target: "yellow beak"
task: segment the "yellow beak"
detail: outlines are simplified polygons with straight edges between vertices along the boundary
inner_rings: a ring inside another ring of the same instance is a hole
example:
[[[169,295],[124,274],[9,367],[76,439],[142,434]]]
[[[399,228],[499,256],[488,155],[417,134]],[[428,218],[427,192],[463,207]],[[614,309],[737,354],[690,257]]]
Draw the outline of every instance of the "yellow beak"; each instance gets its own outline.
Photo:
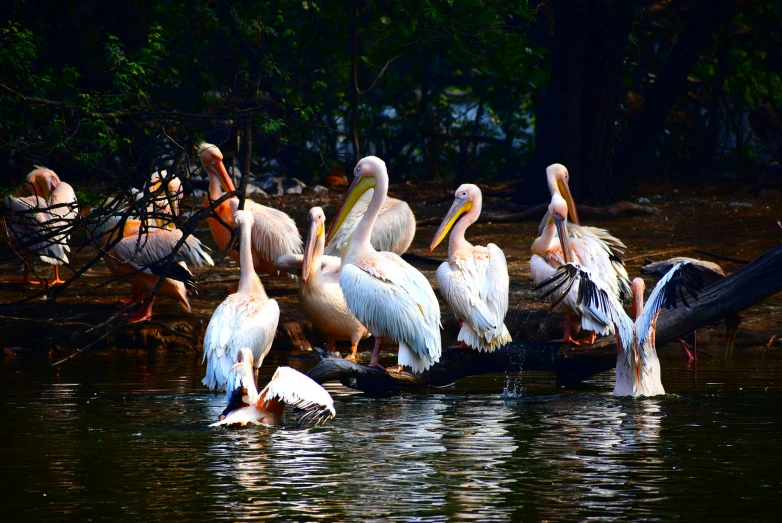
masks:
[[[569,187],[568,183],[563,180],[557,180],[557,185],[560,191],[561,196],[565,199],[568,209],[569,217],[572,222],[577,225],[580,225],[580,223],[573,198],[571,193]]]
[[[310,272],[316,246],[318,242],[324,235],[324,227],[322,223],[312,223],[305,243],[304,256],[302,267],[302,280],[305,285]]]
[[[430,252],[432,252],[442,241],[456,222],[460,215],[471,210],[472,202],[466,198],[456,198],[453,203],[438,229],[430,246]]]
[[[371,188],[374,189],[376,186],[376,181],[374,177],[367,177],[357,176],[354,179],[330,227],[326,240],[326,246],[331,241],[336,233],[342,225],[347,216],[363,194]]]

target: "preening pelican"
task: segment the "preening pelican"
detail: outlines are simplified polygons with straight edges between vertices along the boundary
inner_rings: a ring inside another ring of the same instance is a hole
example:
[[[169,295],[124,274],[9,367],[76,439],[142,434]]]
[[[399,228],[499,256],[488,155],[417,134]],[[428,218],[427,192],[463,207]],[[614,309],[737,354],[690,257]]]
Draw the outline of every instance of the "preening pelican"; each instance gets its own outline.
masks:
[[[477,220],[482,209],[482,193],[476,185],[464,184],[455,191],[455,200],[436,233],[430,247],[430,253],[442,241],[452,227],[448,251],[448,261],[441,264],[436,273],[436,278],[440,292],[452,308],[461,326],[458,339],[464,347],[491,352],[513,340],[504,323],[508,307],[509,278],[504,252],[491,242],[487,247],[471,245],[465,238],[465,230]],[[462,213],[466,213],[460,221],[456,221]]]
[[[408,249],[414,238],[416,229],[416,223],[415,216],[406,202],[394,198],[386,197],[379,214],[371,235],[370,242],[373,248],[378,251],[386,251],[401,255]],[[347,245],[355,227],[364,215],[374,194],[374,190],[370,189],[362,195],[346,218],[339,230],[324,251],[328,255],[340,256],[343,246]]]
[[[152,173],[149,185],[149,192],[153,196],[148,209],[158,221],[158,225],[162,226],[161,219],[163,215],[167,215],[174,219],[179,214],[184,193],[181,182],[177,176],[173,174],[169,175],[165,169],[161,171]]]
[[[295,223],[288,215],[278,210],[258,204],[246,198],[245,210],[251,213],[254,221],[251,250],[254,270],[273,275],[277,274],[274,262],[281,256],[288,254],[300,254],[302,250],[302,241]],[[202,143],[198,149],[199,158],[209,176],[209,199],[216,202],[224,193],[234,191],[235,187],[222,162],[223,156],[219,148],[212,144]],[[231,231],[215,218],[210,216],[207,220],[214,239],[221,250],[225,251],[230,241]],[[217,206],[213,212],[229,227],[234,227],[234,214],[238,208],[239,198],[233,197]],[[239,257],[235,251],[227,253],[237,262]]]
[[[327,244],[333,238],[360,196],[370,188],[374,188],[374,194],[366,211],[343,250],[339,281],[348,307],[356,317],[376,338],[370,365],[380,367],[378,360],[382,340],[387,337],[399,343],[398,366],[410,366],[415,374],[426,370],[440,359],[441,349],[439,304],[427,279],[398,255],[388,252],[377,252],[370,243],[372,229],[387,195],[388,177],[385,163],[377,157],[369,156],[359,161],[354,172],[354,179],[329,230]]]
[[[530,263],[530,270],[531,276],[537,287],[547,290],[543,284],[555,274],[558,267],[565,263],[572,262],[580,263],[581,261],[572,248],[567,231],[567,222],[568,210],[566,202],[559,194],[555,193],[552,198],[548,211],[549,219],[541,235],[533,242]],[[563,337],[555,342],[580,344],[571,337],[571,330],[574,314],[581,316],[582,328],[604,335],[613,334],[615,330],[613,324],[600,315],[595,315],[590,309],[581,307],[578,303],[578,285],[573,285],[562,299],[557,300],[556,307],[552,306],[552,310],[559,310],[559,303],[565,312],[566,317]]]
[[[4,203],[13,213],[8,220],[8,230],[12,245],[24,254],[24,284],[36,284],[40,282],[30,279],[29,271],[32,254],[38,254],[43,261],[54,265],[54,279],[50,284],[55,285],[64,283],[59,277],[59,264],[68,263],[67,253],[70,249],[67,243],[78,212],[78,206],[75,194],[70,185],[61,181],[54,171],[44,167],[38,166],[26,176],[26,182],[32,192],[32,196],[22,197],[7,196]]]
[[[231,368],[228,398],[228,405],[220,416],[219,421],[210,425],[212,427],[227,425],[283,425],[286,404],[304,411],[297,416],[297,428],[309,422],[320,424],[332,418],[336,415],[332,399],[328,392],[310,378],[289,367],[279,367],[266,387],[258,394],[253,373],[253,355],[249,348],[244,347],[238,352],[236,364]]]
[[[240,240],[240,279],[237,293],[228,296],[215,310],[205,332],[203,360],[207,364],[206,375],[202,382],[211,390],[226,391],[228,386],[230,373],[241,348],[249,347],[252,352],[256,375],[273,342],[280,316],[280,310],[276,300],[269,299],[260,280],[253,267],[253,259],[251,251],[251,243],[255,221],[252,213],[248,211],[236,211],[233,220],[239,228]]]
[[[346,359],[357,361],[358,344],[361,339],[369,336],[369,332],[356,318],[348,308],[339,283],[341,261],[339,257],[323,255],[325,239],[325,215],[321,207],[313,207],[308,214],[309,228],[303,255],[293,254],[280,257],[275,264],[278,270],[301,276],[298,294],[300,307],[315,328],[325,336],[333,352],[337,340],[349,340],[351,344],[351,353]]]
[[[627,247],[620,240],[613,236],[605,229],[581,225],[578,216],[575,204],[569,189],[569,174],[566,168],[560,164],[553,164],[546,169],[547,183],[552,197],[556,194],[560,196],[565,200],[570,220],[567,229],[571,243],[571,248],[582,264],[598,275],[617,296],[621,300],[630,293],[630,280],[621,257]],[[541,236],[544,228],[549,221],[548,213],[540,224],[538,232]],[[594,334],[590,340],[594,341]]]
[[[564,298],[571,288],[578,287],[578,306],[591,310],[594,315],[601,316],[615,325],[617,334],[617,362],[614,395],[635,397],[660,395],[665,393],[661,380],[660,364],[656,353],[655,336],[657,318],[662,307],[676,308],[677,294],[684,305],[689,308],[684,291],[694,298],[704,286],[700,269],[687,261],[676,265],[658,282],[645,306],[642,299],[645,288],[643,279],[637,278],[632,282],[634,322],[624,311],[621,304],[611,290],[587,268],[573,263],[567,263],[559,267],[553,276],[540,284],[538,288],[549,287],[548,294],[554,294],[563,289],[557,301]]]
[[[174,229],[148,228],[143,225],[141,221],[133,219],[124,219],[120,216],[115,215],[97,225],[90,225],[88,229],[99,250],[104,253],[104,260],[114,276],[127,276],[132,288],[132,296],[124,303],[130,303],[145,295],[156,287],[162,275],[167,275],[157,291],[143,301],[141,309],[130,316],[128,322],[133,323],[140,322],[152,318],[153,303],[156,295],[170,296],[180,302],[187,312],[192,312],[187,295],[187,288],[196,291],[198,287],[197,282],[185,264],[185,260],[199,267],[206,265],[213,265],[213,261],[195,236],[188,236],[176,252],[175,250],[183,235],[182,230]],[[171,256],[173,260],[166,272]]]

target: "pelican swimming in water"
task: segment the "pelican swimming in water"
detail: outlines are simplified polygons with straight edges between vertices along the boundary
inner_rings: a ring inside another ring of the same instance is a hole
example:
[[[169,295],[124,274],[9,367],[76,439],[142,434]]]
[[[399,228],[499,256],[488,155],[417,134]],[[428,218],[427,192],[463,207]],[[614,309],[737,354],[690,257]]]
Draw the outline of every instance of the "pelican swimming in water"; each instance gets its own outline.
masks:
[[[256,271],[272,275],[278,274],[274,262],[281,256],[288,254],[300,254],[302,250],[302,241],[295,223],[288,215],[283,212],[245,199],[245,210],[251,213],[254,222],[251,249],[253,265]],[[203,142],[198,148],[199,158],[209,177],[209,200],[216,201],[224,194],[236,189],[223,164],[223,155],[217,146]],[[228,227],[234,227],[234,215],[238,207],[239,201],[238,197],[232,197],[218,205],[214,210],[215,216],[207,219],[213,237],[220,250],[225,251],[231,239],[231,231]],[[233,249],[227,254],[237,262],[239,256]]]
[[[59,276],[59,265],[68,263],[67,252],[70,252],[68,241],[78,215],[78,204],[75,193],[70,185],[61,181],[55,172],[45,167],[38,166],[26,176],[26,183],[33,195],[22,197],[7,196],[4,203],[13,213],[8,220],[8,232],[13,246],[24,253],[24,283],[29,284],[41,283],[31,279],[29,273],[31,258],[36,253],[43,261],[54,265],[54,278],[49,284],[56,285],[64,283]]]
[[[553,276],[561,265],[571,262],[581,263],[580,259],[571,247],[571,243],[567,231],[567,223],[568,209],[565,199],[555,193],[552,197],[548,210],[549,219],[541,235],[533,242],[530,263],[530,274],[537,288],[548,290],[541,286]],[[574,315],[580,316],[583,329],[606,335],[614,333],[614,326],[601,315],[597,315],[589,309],[581,307],[578,302],[578,285],[573,285],[562,299],[557,300],[556,306],[552,310],[564,309],[566,317],[563,337],[553,342],[569,343],[580,345],[571,336],[571,329]]]
[[[207,365],[206,374],[202,382],[211,390],[226,391],[229,385],[229,376],[241,348],[249,347],[252,352],[256,375],[271,347],[276,333],[280,315],[280,310],[276,300],[269,299],[260,280],[253,267],[251,244],[255,222],[253,215],[248,211],[236,211],[233,220],[239,228],[240,268],[240,280],[237,292],[228,296],[215,310],[207,327],[204,340],[203,362]]]
[[[305,243],[304,255],[294,254],[280,257],[275,264],[278,270],[301,276],[298,294],[300,307],[313,326],[325,336],[331,350],[335,350],[336,340],[349,340],[351,344],[351,353],[346,359],[357,361],[358,344],[361,339],[368,337],[369,333],[348,308],[339,283],[341,261],[339,257],[323,255],[325,240],[325,215],[321,207],[313,207],[308,214],[309,230]]]
[[[377,157],[369,156],[360,160],[355,168],[353,181],[329,230],[327,243],[334,237],[352,208],[363,193],[373,187],[374,193],[366,212],[356,227],[343,251],[339,281],[348,307],[356,317],[376,338],[370,366],[381,367],[378,360],[383,339],[388,338],[397,342],[399,346],[397,370],[409,365],[414,373],[425,371],[440,359],[441,349],[439,304],[427,279],[398,255],[388,252],[377,252],[370,243],[371,232],[387,194],[389,180],[385,163]]]
[[[621,301],[630,294],[630,280],[621,258],[626,248],[625,244],[604,229],[600,228],[581,225],[573,198],[569,188],[569,174],[566,168],[560,164],[553,164],[546,169],[547,183],[552,197],[556,194],[562,197],[567,204],[568,215],[569,219],[567,229],[571,243],[571,248],[582,264],[601,278]],[[548,212],[539,225],[538,235],[542,235],[543,229],[549,221]],[[590,340],[594,342],[594,334]]]
[[[404,254],[414,239],[416,228],[416,221],[415,216],[406,202],[387,196],[381,208],[371,235],[370,242],[375,250],[392,252],[399,255]],[[343,246],[347,245],[355,227],[364,215],[374,194],[374,189],[369,189],[361,197],[346,218],[339,230],[324,251],[328,255],[340,256]]]
[[[332,398],[326,390],[309,377],[289,367],[278,367],[271,380],[259,394],[256,387],[253,372],[253,354],[249,348],[243,347],[237,354],[237,363],[231,367],[228,395],[228,405],[219,417],[218,421],[209,427],[228,425],[284,425],[285,406],[289,405],[304,412],[297,416],[297,426],[301,426],[309,422],[320,424],[336,416]]]
[[[503,322],[508,310],[509,277],[504,252],[492,242],[486,246],[474,246],[465,239],[465,232],[469,226],[477,221],[482,207],[482,193],[476,185],[464,184],[455,191],[455,200],[435,235],[430,247],[430,253],[443,240],[453,226],[448,249],[448,261],[441,264],[436,273],[436,278],[440,292],[452,308],[461,326],[457,340],[465,347],[491,352],[513,340]],[[464,212],[464,217],[457,221]]]
[[[660,363],[656,353],[655,338],[657,318],[662,307],[676,308],[677,294],[684,305],[689,308],[684,291],[695,299],[703,286],[702,274],[699,268],[687,261],[676,265],[657,283],[644,306],[643,295],[646,286],[641,278],[634,279],[631,286],[634,295],[632,309],[635,317],[634,321],[627,315],[611,289],[588,269],[575,263],[567,263],[559,267],[553,276],[540,284],[538,288],[548,287],[547,295],[562,290],[557,301],[564,298],[571,288],[578,287],[578,305],[614,324],[617,332],[617,360],[614,396],[652,396],[665,394],[661,379]]]

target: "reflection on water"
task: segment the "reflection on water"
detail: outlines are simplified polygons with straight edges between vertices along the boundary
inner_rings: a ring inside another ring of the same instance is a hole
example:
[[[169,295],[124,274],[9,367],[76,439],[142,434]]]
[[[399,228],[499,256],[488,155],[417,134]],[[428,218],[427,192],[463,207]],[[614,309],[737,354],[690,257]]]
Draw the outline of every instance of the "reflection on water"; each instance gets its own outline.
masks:
[[[782,490],[780,407],[782,375],[777,361],[742,359],[730,367],[719,361],[701,363],[697,379],[682,361],[663,362],[667,397],[633,400],[612,398],[612,375],[606,374],[580,390],[556,389],[549,375],[493,376],[468,380],[449,390],[376,399],[366,398],[331,385],[338,417],[323,427],[299,430],[270,428],[236,430],[210,429],[206,426],[223,409],[222,397],[205,393],[199,384],[202,370],[194,360],[170,357],[95,356],[63,369],[60,375],[41,373],[44,362],[17,358],[0,362],[3,504],[6,515],[121,520],[175,519],[374,521],[648,520],[693,519],[770,519]],[[509,378],[517,393],[502,395]],[[271,362],[261,371],[267,379],[276,366]]]

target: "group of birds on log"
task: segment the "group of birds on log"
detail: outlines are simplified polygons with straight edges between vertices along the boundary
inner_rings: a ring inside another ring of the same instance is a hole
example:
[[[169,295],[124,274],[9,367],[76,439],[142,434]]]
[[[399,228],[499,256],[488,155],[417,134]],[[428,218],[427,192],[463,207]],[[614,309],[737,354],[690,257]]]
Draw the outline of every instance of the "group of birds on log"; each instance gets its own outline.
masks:
[[[325,212],[314,206],[308,213],[308,230],[303,243],[294,221],[282,211],[245,199],[243,209],[218,147],[203,142],[197,152],[210,184],[204,204],[210,211],[207,219],[215,244],[240,264],[239,287],[216,308],[205,332],[203,359],[207,371],[202,383],[211,390],[226,393],[228,406],[215,425],[281,423],[286,403],[297,407],[300,421],[322,422],[335,415],[332,399],[320,385],[289,367],[280,367],[268,385],[258,394],[258,371],[272,345],[280,317],[278,302],[268,297],[258,274],[287,275],[298,278],[298,299],[303,312],[334,350],[336,341],[351,342],[350,360],[356,361],[359,341],[373,334],[375,343],[369,365],[383,369],[378,358],[384,340],[398,343],[397,366],[385,370],[397,373],[407,366],[414,374],[426,371],[441,359],[440,304],[427,278],[401,257],[415,236],[415,218],[406,202],[387,197],[389,177],[384,161],[371,155],[358,161],[352,182],[327,231]],[[530,272],[538,291],[551,302],[551,309],[565,312],[563,343],[593,343],[598,335],[617,335],[616,395],[637,397],[664,394],[655,347],[655,325],[660,310],[696,297],[704,284],[704,264],[685,258],[667,268],[644,306],[644,280],[630,280],[621,258],[626,245],[605,230],[581,225],[569,188],[567,168],[554,163],[546,173],[552,200],[531,249]],[[140,299],[142,307],[128,318],[132,323],[150,319],[155,295],[171,296],[190,312],[187,291],[198,287],[187,265],[214,265],[206,246],[174,225],[183,192],[177,177],[157,172],[143,191],[133,190],[123,198],[109,198],[101,208],[113,210],[87,230],[111,272],[131,285],[131,298],[118,304],[122,307]],[[476,246],[465,239],[466,229],[480,217],[483,197],[477,185],[465,184],[456,189],[454,200],[430,244],[432,252],[450,233],[447,259],[436,271],[437,287],[459,321],[458,349],[492,352],[512,341],[504,320],[508,310],[509,277],[505,256],[498,245]],[[53,284],[61,283],[57,267],[67,261],[69,227],[63,226],[79,212],[74,190],[50,170],[39,166],[26,177],[30,196],[6,197],[8,233],[14,248],[25,257],[25,282],[30,283],[29,268],[33,254],[56,267]],[[589,335],[584,341],[573,340],[571,329],[576,317]],[[139,214],[139,194],[163,194]],[[627,315],[621,302],[631,298],[633,318]],[[239,251],[228,248],[236,235]]]

